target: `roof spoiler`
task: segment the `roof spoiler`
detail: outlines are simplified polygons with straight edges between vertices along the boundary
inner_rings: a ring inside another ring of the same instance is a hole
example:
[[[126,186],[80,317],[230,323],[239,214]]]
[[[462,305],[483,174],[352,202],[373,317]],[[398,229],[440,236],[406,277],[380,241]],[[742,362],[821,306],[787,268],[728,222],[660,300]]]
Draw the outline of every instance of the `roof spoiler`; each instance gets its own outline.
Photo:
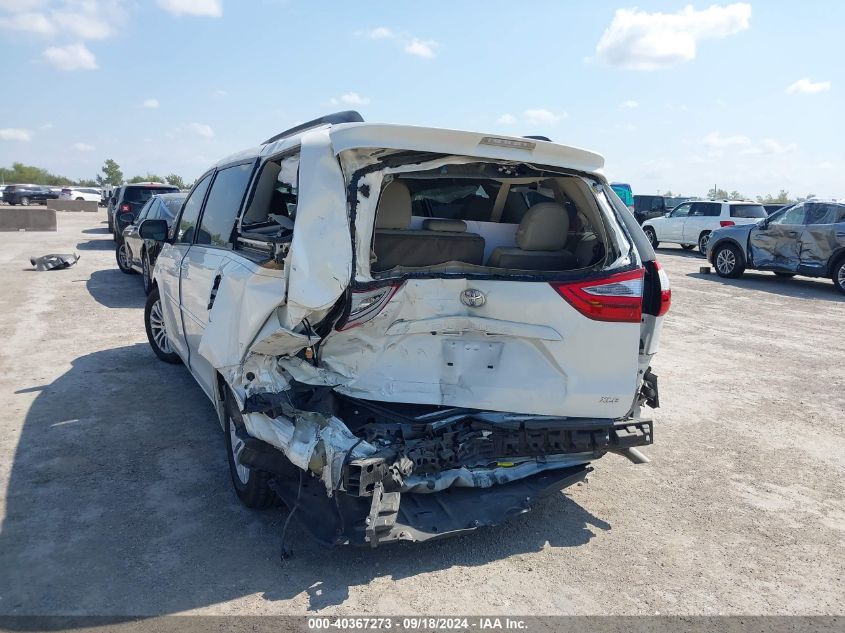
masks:
[[[527,136],[523,136],[523,138],[542,141],[551,142],[552,142],[551,139],[545,136],[539,135],[525,135]]]
[[[343,123],[357,123],[364,122],[362,115],[356,111],[349,111],[332,113],[290,128],[264,141],[262,145],[268,144],[307,130],[325,125],[331,125]]]

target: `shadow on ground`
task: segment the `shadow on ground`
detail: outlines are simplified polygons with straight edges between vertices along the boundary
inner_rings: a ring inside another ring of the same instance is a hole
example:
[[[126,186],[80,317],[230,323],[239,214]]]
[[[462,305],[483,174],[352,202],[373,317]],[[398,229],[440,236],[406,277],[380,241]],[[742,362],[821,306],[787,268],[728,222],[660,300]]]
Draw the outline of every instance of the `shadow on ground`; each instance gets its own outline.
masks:
[[[81,232],[84,234],[109,235],[111,234],[107,226],[106,227],[102,227],[82,230]]]
[[[117,268],[115,263],[115,268],[111,269],[98,270],[91,273],[89,279],[85,281],[87,289],[93,298],[102,305],[111,308],[143,308],[146,300],[140,275],[131,275],[123,273]]]
[[[34,385],[18,390],[19,398],[38,392],[26,416],[11,472],[6,515],[0,534],[0,615],[104,615],[116,618],[167,614],[213,605],[258,593],[266,602],[299,598],[312,611],[344,603],[353,587],[366,586],[375,578],[399,579],[453,566],[473,566],[546,547],[570,547],[585,544],[594,536],[593,529],[610,530],[610,526],[561,494],[552,495],[531,512],[503,525],[452,539],[415,545],[401,544],[375,549],[341,547],[329,550],[314,543],[294,521],[287,537],[295,555],[286,561],[280,561],[280,533],[287,511],[278,507],[260,513],[241,507],[231,489],[223,436],[210,403],[184,368],[158,362],[145,344],[96,352],[76,359],[70,370],[49,385]],[[295,604],[288,612],[302,611],[303,604]]]
[[[92,239],[87,241],[78,243],[76,247],[77,250],[86,251],[96,250],[97,251],[116,251],[116,243],[110,239]]]
[[[722,278],[714,272],[710,274],[688,273],[687,276],[729,286],[770,293],[789,297],[836,302],[845,301],[845,296],[838,292],[831,280],[802,277],[786,278],[780,278],[771,273],[763,272],[747,271],[740,278],[734,279]]]

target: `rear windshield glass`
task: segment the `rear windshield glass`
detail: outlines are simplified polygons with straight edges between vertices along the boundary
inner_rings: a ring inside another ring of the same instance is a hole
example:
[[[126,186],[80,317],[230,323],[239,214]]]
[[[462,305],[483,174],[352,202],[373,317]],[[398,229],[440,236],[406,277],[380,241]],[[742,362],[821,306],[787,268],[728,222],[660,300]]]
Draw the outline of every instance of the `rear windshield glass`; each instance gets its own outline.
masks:
[[[768,217],[764,207],[758,204],[756,205],[748,204],[750,205],[733,205],[730,207],[731,217],[744,218],[764,218]]]
[[[158,188],[154,187],[132,187],[125,190],[123,198],[124,202],[140,203],[144,203],[150,199],[153,195],[161,193],[168,193],[179,192],[178,188],[170,187],[162,187]]]

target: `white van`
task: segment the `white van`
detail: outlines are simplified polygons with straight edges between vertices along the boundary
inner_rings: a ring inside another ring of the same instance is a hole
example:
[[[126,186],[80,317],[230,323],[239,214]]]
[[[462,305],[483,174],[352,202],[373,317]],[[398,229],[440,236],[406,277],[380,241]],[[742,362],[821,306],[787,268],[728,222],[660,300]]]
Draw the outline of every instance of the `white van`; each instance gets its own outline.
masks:
[[[595,153],[540,140],[450,130],[364,123],[357,113],[345,112],[312,121],[220,162],[196,181],[170,234],[165,221],[147,220],[140,225],[141,237],[166,242],[157,260],[144,317],[150,344],[160,359],[184,363],[213,402],[226,433],[232,484],[247,506],[264,507],[279,497],[314,535],[329,543],[370,543],[429,539],[494,524],[524,511],[539,498],[583,479],[592,461],[611,451],[644,462],[636,447],[652,443],[652,422],[642,416],[641,407],[658,405],[657,378],[649,371],[670,299],[668,282],[638,224],[601,175],[603,159]]]

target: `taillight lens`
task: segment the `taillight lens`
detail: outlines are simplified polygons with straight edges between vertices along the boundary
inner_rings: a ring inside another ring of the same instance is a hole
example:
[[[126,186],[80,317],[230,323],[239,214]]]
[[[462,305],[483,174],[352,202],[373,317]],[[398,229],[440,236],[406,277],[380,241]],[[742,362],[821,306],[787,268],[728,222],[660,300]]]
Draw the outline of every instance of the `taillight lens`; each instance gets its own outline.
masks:
[[[552,287],[577,310],[588,318],[599,321],[640,323],[642,314],[642,301],[645,269],[639,268],[635,270],[613,274],[600,279],[572,282],[551,282]]]
[[[120,210],[122,213],[129,212],[130,210],[130,205],[125,203],[121,205]]]
[[[735,222],[731,220],[720,220],[720,227],[722,227],[735,226]]]
[[[654,264],[656,272],[657,271],[660,284],[660,302],[657,316],[664,316],[668,311],[671,304],[671,291],[670,282],[668,276],[659,263],[655,261]]]
[[[369,289],[352,291],[350,311],[345,323],[337,328],[340,332],[360,325],[372,319],[387,305],[401,285],[400,283]]]

